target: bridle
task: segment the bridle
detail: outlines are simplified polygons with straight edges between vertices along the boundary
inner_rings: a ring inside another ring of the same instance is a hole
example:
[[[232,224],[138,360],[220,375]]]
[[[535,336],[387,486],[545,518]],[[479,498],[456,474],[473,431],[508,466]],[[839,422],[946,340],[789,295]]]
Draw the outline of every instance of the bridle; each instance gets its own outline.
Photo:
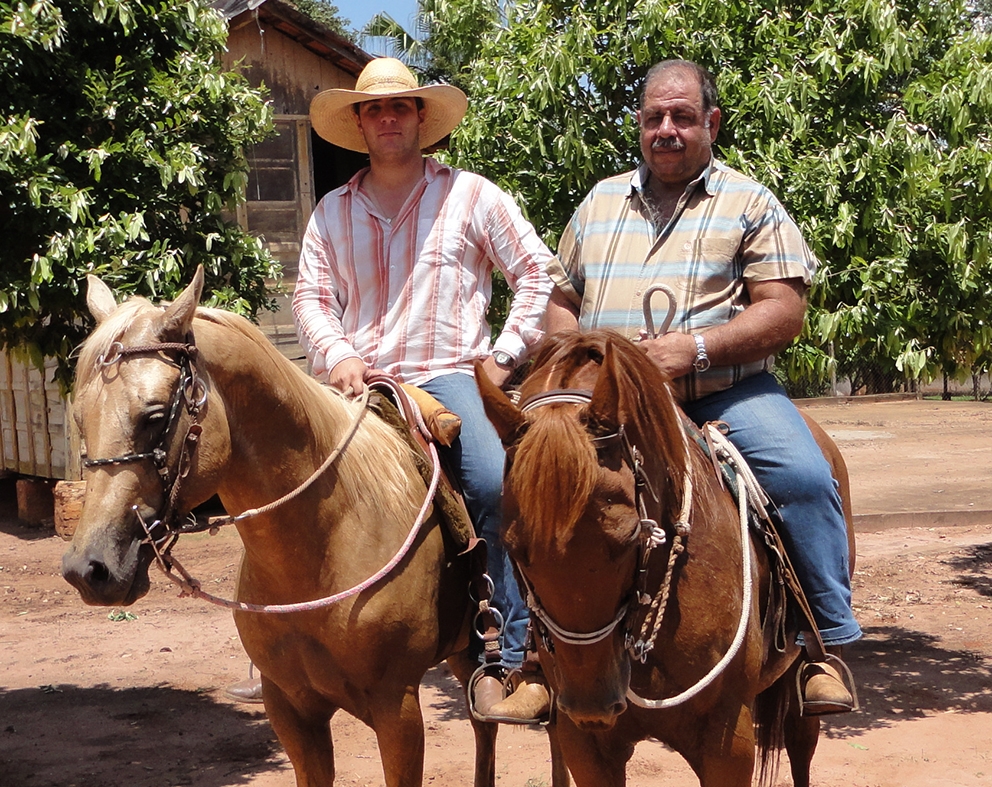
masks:
[[[190,335],[185,342],[166,342],[128,347],[116,340],[97,359],[98,368],[105,369],[131,357],[147,355],[166,354],[165,361],[178,367],[180,371],[172,397],[167,421],[156,444],[151,450],[95,459],[84,456],[81,462],[84,468],[108,466],[151,460],[155,466],[163,486],[165,506],[151,523],[146,522],[135,504],[132,508],[146,534],[146,541],[157,548],[170,538],[175,539],[181,532],[194,532],[200,528],[182,522],[177,505],[182,484],[189,473],[202,430],[199,418],[207,397],[207,388],[197,372],[195,363],[198,351]],[[189,423],[173,468],[168,465],[169,445],[183,409],[188,416]],[[163,534],[154,535],[161,527]],[[173,353],[177,356],[173,359],[167,356]],[[168,552],[172,543],[163,551]]]
[[[202,429],[199,417],[207,398],[207,387],[197,373],[195,365],[198,352],[191,333],[184,342],[125,347],[117,340],[97,360],[98,367],[104,369],[133,356],[178,352],[178,361],[166,360],[180,369],[167,423],[156,446],[149,451],[97,459],[83,458],[83,466],[87,468],[116,465],[152,459],[162,480],[167,501],[164,511],[149,525],[134,504],[132,508],[147,537],[140,543],[150,545],[160,570],[183,590],[181,594],[203,599],[218,606],[242,611],[281,614],[322,609],[352,597],[372,587],[396,568],[413,546],[431,510],[441,475],[440,462],[434,442],[428,442],[427,451],[433,469],[424,501],[404,541],[392,558],[371,576],[352,587],[321,599],[287,604],[252,604],[220,598],[203,591],[200,585],[170,553],[180,534],[210,530],[213,534],[220,525],[236,523],[268,512],[301,495],[339,458],[356,432],[367,410],[371,390],[366,386],[357,398],[360,405],[351,424],[322,464],[304,481],[291,491],[266,505],[201,525],[194,520],[181,523],[177,503],[182,482],[188,475]],[[190,421],[174,471],[167,466],[169,451],[166,447],[184,402]],[[156,537],[153,532],[164,527],[164,533]],[[174,567],[182,576],[171,573]],[[397,384],[394,391],[402,391]]]
[[[674,562],[684,549],[683,541],[690,532],[689,518],[692,505],[692,484],[688,461],[683,479],[683,500],[678,520],[672,525],[672,546],[667,570],[658,593],[653,598],[646,592],[649,562],[652,552],[668,542],[668,532],[648,515],[648,496],[656,505],[660,499],[646,471],[642,453],[629,439],[625,426],[621,424],[615,433],[591,438],[592,445],[598,449],[618,443],[623,463],[630,469],[634,479],[634,504],[639,516],[637,567],[635,571],[634,589],[624,601],[611,622],[594,631],[582,632],[567,629],[558,624],[543,606],[525,572],[518,566],[526,592],[526,601],[538,622],[536,627],[546,651],[554,653],[554,640],[573,645],[591,645],[606,639],[625,621],[624,639],[626,651],[643,663],[654,645],[667,604]],[[592,399],[592,392],[583,388],[541,392],[525,400],[519,409],[525,413],[544,406],[568,404],[588,405]],[[633,636],[634,612],[645,605],[650,607],[637,638]]]
[[[645,471],[642,454],[629,440],[622,424],[616,433],[591,439],[597,448],[617,440],[620,444],[623,460],[635,477],[635,506],[640,517],[639,550],[634,588],[610,623],[592,632],[571,631],[557,624],[541,604],[531,583],[519,565],[517,569],[526,590],[526,601],[536,620],[535,626],[546,650],[554,654],[554,640],[573,645],[590,645],[606,639],[625,621],[624,648],[633,659],[645,664],[659,634],[670,592],[675,563],[684,548],[683,540],[689,536],[693,493],[687,436],[682,432],[686,460],[681,511],[672,527],[673,535],[667,566],[658,591],[652,598],[646,591],[648,562],[652,551],[668,542],[668,532],[647,515],[645,493],[650,494],[656,503],[658,498]],[[702,692],[719,676],[740,651],[748,627],[753,589],[748,531],[748,506],[768,503],[744,459],[715,424],[706,424],[707,441],[735,468],[739,490],[738,509],[742,552],[742,609],[733,641],[719,661],[695,684],[674,696],[660,699],[642,698],[629,685],[625,696],[634,704],[645,709],[666,709],[680,705]],[[586,390],[555,390],[538,394],[525,401],[521,407],[523,413],[550,404],[589,404],[593,394]],[[636,639],[632,635],[634,612],[641,606],[649,606]]]

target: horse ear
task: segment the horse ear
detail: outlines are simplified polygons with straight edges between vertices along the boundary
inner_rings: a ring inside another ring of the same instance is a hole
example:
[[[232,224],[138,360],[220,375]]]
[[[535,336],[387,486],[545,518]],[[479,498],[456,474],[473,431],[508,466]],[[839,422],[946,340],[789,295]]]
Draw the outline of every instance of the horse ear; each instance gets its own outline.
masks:
[[[86,301],[89,309],[97,324],[101,323],[117,310],[117,304],[113,292],[102,280],[91,274],[86,274],[87,288]]]
[[[620,421],[619,412],[619,387],[617,365],[617,355],[611,342],[606,342],[601,369],[594,388],[591,401],[588,410],[588,418],[589,424],[598,426],[608,431],[615,431],[619,426]]]
[[[164,316],[164,334],[184,336],[190,331],[195,311],[201,299],[204,283],[203,265],[199,265],[190,284],[173,302],[167,309]]]
[[[476,380],[487,417],[493,425],[504,445],[510,445],[518,439],[521,429],[526,422],[526,417],[510,400],[502,390],[492,382],[486,373],[481,362],[477,360],[474,365]]]

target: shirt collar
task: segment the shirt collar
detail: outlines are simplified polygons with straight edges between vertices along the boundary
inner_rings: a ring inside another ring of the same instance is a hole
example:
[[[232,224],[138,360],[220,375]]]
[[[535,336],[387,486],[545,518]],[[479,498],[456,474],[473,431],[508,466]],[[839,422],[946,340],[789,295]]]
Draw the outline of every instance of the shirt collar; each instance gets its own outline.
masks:
[[[631,189],[628,196],[632,197],[635,193],[640,196],[650,177],[650,170],[645,162],[641,162],[637,169],[632,174],[630,180]],[[684,194],[690,194],[701,181],[707,194],[712,194],[710,187],[710,179],[716,167],[716,159],[711,155],[709,162],[700,174],[687,185]]]
[[[428,183],[433,182],[437,177],[450,169],[436,160],[431,156],[425,156],[425,178]],[[357,193],[361,182],[363,178],[371,168],[367,166],[357,172],[342,188],[353,195]]]

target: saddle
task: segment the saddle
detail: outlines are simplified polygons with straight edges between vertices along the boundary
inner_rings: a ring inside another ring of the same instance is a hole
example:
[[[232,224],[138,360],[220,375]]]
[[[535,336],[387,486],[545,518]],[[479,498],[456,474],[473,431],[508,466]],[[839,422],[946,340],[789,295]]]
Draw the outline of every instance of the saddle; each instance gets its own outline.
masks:
[[[461,422],[457,415],[447,410],[428,393],[412,386],[405,385],[386,375],[379,375],[368,381],[371,392],[368,407],[380,418],[395,429],[411,448],[424,481],[429,484],[434,471],[429,454],[428,443],[433,440],[449,447],[459,433]],[[458,553],[468,552],[476,539],[476,533],[457,485],[442,461],[441,466],[441,479],[435,495],[434,503],[447,532],[453,540]]]

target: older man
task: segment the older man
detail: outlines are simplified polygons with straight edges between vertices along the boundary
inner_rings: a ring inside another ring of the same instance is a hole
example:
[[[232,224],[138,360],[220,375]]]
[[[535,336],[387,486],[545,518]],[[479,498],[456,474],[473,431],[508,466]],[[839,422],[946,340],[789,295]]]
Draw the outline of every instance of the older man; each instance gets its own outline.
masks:
[[[515,367],[543,335],[540,326],[552,285],[544,269],[553,257],[511,199],[485,178],[440,164],[420,152],[447,136],[462,118],[468,101],[459,89],[446,85],[420,86],[405,66],[394,58],[372,60],[359,77],[355,90],[335,89],[319,94],[310,106],[315,132],[337,146],[369,153],[370,163],[344,186],[327,194],[314,211],[304,238],[293,308],[298,334],[316,376],[343,391],[360,391],[371,371],[380,370],[426,390],[462,419],[462,434],[445,454],[461,485],[471,517],[489,545],[489,573],[495,585],[493,604],[503,613],[502,665],[511,671],[523,662],[528,614],[499,538],[503,448],[483,409],[473,376],[473,362],[482,357],[484,371],[498,385],[505,385]],[[505,698],[499,675],[485,674],[475,685],[474,707],[479,714],[499,722],[529,722],[548,713],[550,697],[538,673],[519,673],[512,694]],[[492,346],[485,315],[491,297],[491,272],[498,268],[515,292],[506,322]]]
[[[862,636],[852,612],[845,519],[832,473],[799,413],[769,371],[774,356],[799,334],[804,320],[805,296],[817,263],[796,225],[769,190],[713,158],[712,149],[722,119],[713,77],[696,63],[677,60],[658,63],[648,73],[637,116],[643,162],[637,170],[601,181],[585,199],[567,227],[549,272],[555,284],[546,322],[548,331],[609,326],[633,338],[643,337],[642,294],[652,283],[666,283],[676,292],[678,305],[672,333],[642,340],[642,347],[672,381],[686,413],[697,423],[719,420],[730,424],[729,438],[746,457],[783,519],[782,536],[813,611],[818,630],[831,658],[807,667],[804,694],[807,715],[851,711],[854,702],[839,669],[840,647]]]

